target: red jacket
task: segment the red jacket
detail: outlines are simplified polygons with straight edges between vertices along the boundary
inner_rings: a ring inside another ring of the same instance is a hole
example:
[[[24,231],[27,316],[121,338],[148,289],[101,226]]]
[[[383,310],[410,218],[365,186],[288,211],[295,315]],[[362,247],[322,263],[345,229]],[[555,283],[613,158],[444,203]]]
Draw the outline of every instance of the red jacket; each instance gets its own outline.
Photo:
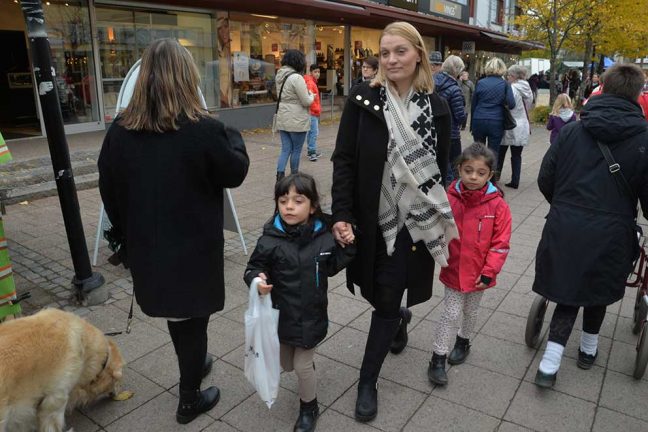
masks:
[[[492,183],[488,182],[484,188],[474,191],[464,189],[460,182],[454,181],[448,189],[448,197],[461,238],[452,240],[449,246],[449,255],[448,266],[441,269],[440,279],[446,286],[461,292],[469,292],[478,291],[475,287],[476,281],[481,275],[491,278],[488,288],[496,285],[496,277],[503,267],[509,251],[509,244],[511,233],[511,215],[510,210],[501,193]]]
[[[305,74],[304,78],[308,90],[316,96],[313,102],[310,107],[310,115],[319,117],[321,113],[321,105],[319,92],[317,84],[313,76],[309,74]]]
[[[638,102],[641,107],[642,107],[645,118],[648,120],[648,92],[644,91],[639,97]]]

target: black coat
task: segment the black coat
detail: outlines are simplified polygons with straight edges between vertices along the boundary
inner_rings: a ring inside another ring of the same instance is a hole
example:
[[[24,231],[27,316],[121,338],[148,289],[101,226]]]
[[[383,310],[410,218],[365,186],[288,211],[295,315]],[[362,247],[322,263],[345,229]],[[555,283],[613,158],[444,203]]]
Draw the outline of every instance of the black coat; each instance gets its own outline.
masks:
[[[319,219],[313,224],[303,225],[294,231],[286,230],[278,215],[264,226],[264,230],[250,259],[244,274],[244,279],[248,287],[260,273],[265,273],[273,287],[271,294],[274,307],[280,311],[278,333],[281,343],[310,349],[314,347],[326,337],[328,326],[327,301],[328,277],[336,274],[350,262],[353,257],[355,250],[354,246],[342,248],[337,245],[329,229]]]
[[[107,132],[98,161],[100,193],[108,215],[115,228],[125,236],[128,259],[133,279],[135,294],[142,311],[150,316],[183,318],[207,316],[224,308],[223,231],[223,189],[240,185],[246,176],[249,162],[244,143],[238,131],[226,128],[220,121],[206,117],[195,123],[182,122],[179,130],[165,133],[139,132],[125,129],[115,121]]]
[[[544,157],[538,179],[539,188],[551,205],[537,251],[534,291],[557,303],[574,306],[608,305],[623,298],[626,279],[632,267],[632,259],[637,250],[634,220],[637,198],[631,199],[618,187],[596,142],[595,137],[609,147],[642,207],[644,215],[648,214],[648,125],[637,103],[620,97],[604,94],[590,100],[581,113],[581,121],[568,124],[562,129],[557,139]]]
[[[332,192],[332,202],[333,222],[343,221],[354,224],[358,254],[347,270],[347,287],[354,293],[354,283],[360,287],[362,295],[369,301],[373,302],[374,266],[378,227],[378,210],[382,175],[387,155],[388,133],[378,89],[370,87],[368,83],[362,83],[353,88],[347,100],[340,122],[335,150],[332,157],[334,166]],[[426,247],[422,242],[409,252],[407,270],[408,305],[414,305],[425,301],[431,298],[434,269],[434,262]],[[451,128],[450,110],[446,101],[434,92],[430,96],[437,141],[437,161],[442,177],[446,179]]]

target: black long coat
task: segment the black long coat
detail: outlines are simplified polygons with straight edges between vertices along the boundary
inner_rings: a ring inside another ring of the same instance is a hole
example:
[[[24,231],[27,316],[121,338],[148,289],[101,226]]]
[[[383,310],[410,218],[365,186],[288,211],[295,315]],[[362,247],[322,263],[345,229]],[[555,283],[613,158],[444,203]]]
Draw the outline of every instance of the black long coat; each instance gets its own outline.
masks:
[[[224,307],[223,232],[223,189],[238,186],[242,183],[247,173],[249,161],[241,135],[235,130],[227,128],[218,120],[206,117],[195,123],[182,122],[179,130],[165,133],[140,132],[127,130],[114,121],[106,135],[99,158],[99,187],[106,211],[113,225],[125,236],[129,263],[133,279],[136,298],[144,313],[150,316],[183,318],[208,316]]]
[[[578,306],[608,305],[623,298],[626,279],[632,267],[632,260],[637,247],[634,225],[634,211],[637,206],[637,198],[631,199],[618,187],[594,138],[608,146],[641,204],[644,215],[648,214],[648,125],[637,103],[617,96],[603,94],[591,99],[581,113],[581,121],[566,125],[544,157],[538,179],[540,190],[551,205],[537,251],[535,278],[533,290],[552,301],[565,305]]]
[[[287,232],[277,215],[273,220],[267,223],[245,270],[244,279],[248,286],[261,272],[265,273],[273,287],[271,294],[274,307],[280,311],[278,333],[281,343],[311,349],[324,339],[328,329],[327,300],[328,277],[336,274],[352,260],[355,250],[354,246],[343,248],[337,246],[332,234],[322,221],[318,220],[312,225],[303,225],[299,231]]]
[[[335,150],[332,157],[334,166],[332,192],[332,202],[333,222],[343,221],[355,224],[357,228],[355,232],[358,250],[356,258],[347,269],[347,287],[354,293],[354,284],[360,286],[362,295],[369,301],[373,302],[374,269],[378,224],[378,211],[382,174],[387,155],[388,131],[384,116],[378,88],[373,88],[367,82],[354,86],[347,100],[340,122]],[[408,252],[407,272],[408,306],[424,302],[431,297],[434,274],[434,261],[421,241],[414,250]],[[446,178],[451,127],[450,111],[447,102],[433,92],[430,96],[437,141],[437,160],[442,178]]]

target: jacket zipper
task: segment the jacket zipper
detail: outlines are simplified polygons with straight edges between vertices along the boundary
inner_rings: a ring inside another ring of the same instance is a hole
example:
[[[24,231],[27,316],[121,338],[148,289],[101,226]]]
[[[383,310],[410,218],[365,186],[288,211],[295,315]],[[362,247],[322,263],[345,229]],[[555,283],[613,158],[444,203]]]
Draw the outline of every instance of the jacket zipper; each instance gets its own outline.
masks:
[[[316,288],[319,289],[319,261],[317,257],[315,258],[316,276]]]

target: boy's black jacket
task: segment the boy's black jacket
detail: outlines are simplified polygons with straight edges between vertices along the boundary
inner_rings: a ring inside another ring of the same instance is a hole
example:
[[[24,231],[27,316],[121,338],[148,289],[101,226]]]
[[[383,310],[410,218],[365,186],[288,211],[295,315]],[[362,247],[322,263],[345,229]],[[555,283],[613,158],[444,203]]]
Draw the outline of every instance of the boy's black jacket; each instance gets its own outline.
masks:
[[[264,230],[250,259],[244,274],[244,280],[248,286],[259,273],[265,273],[273,287],[271,294],[274,307],[280,311],[278,332],[281,343],[311,349],[324,339],[328,330],[327,299],[328,277],[334,275],[344,268],[355,256],[355,244],[342,248],[337,245],[331,232],[322,220],[317,219],[312,223],[292,229],[284,227],[278,214],[264,226]]]

